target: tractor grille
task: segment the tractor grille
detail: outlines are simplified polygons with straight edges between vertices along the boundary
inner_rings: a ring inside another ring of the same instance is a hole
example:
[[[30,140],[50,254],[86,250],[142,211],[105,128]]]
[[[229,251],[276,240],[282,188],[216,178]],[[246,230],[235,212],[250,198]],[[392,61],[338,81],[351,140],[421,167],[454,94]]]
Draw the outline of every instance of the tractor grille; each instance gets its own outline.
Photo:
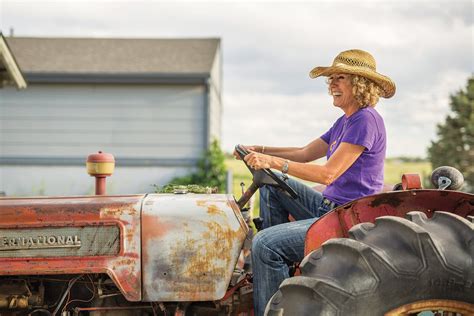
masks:
[[[18,229],[0,229],[0,258],[50,257],[89,256],[103,256],[114,255],[119,252],[120,244],[120,229],[116,226],[86,226],[84,227],[57,227]]]

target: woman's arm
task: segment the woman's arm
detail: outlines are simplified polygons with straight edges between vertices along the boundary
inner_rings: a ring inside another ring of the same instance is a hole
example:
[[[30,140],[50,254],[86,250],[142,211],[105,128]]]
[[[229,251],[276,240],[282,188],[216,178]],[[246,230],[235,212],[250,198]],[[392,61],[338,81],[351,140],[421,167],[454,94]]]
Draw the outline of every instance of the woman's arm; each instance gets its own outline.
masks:
[[[342,142],[334,153],[324,165],[320,165],[310,164],[293,161],[288,161],[288,174],[297,177],[301,179],[328,185],[335,181],[340,176],[353,164],[362,153],[366,147],[343,142]],[[271,168],[281,170],[287,159],[271,156],[253,152],[246,156],[245,159],[248,164],[256,169]]]
[[[328,148],[328,144],[320,138],[318,138],[307,145],[303,147],[279,147],[255,146],[244,146],[249,150],[253,151],[267,155],[278,157],[301,163],[310,162],[325,156]]]

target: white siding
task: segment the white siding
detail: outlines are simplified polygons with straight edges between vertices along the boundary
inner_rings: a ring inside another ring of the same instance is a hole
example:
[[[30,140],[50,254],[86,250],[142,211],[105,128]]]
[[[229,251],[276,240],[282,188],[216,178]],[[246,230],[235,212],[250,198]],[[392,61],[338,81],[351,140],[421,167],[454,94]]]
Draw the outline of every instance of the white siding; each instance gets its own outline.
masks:
[[[0,166],[0,190],[11,196],[32,196],[45,195],[54,196],[87,195],[94,194],[95,190],[95,179],[87,174],[85,164],[82,166]],[[171,178],[184,175],[193,170],[185,167],[123,167],[116,167],[114,174],[107,178],[107,194],[134,194],[154,192],[154,184],[162,186],[168,182]]]
[[[84,158],[90,153],[100,150],[114,154],[118,158],[183,159],[194,159],[199,157],[204,147],[205,123],[204,110],[204,86],[111,85],[32,85],[26,90],[20,92],[14,89],[0,89],[0,157],[37,157]]]
[[[210,138],[210,142],[214,139],[221,140],[221,133],[222,109],[221,102],[215,90],[211,88],[209,96],[210,100],[210,120],[209,124]]]
[[[221,54],[220,47],[218,47],[213,64],[211,75],[211,83],[209,89],[209,137],[210,137],[209,141],[216,139],[221,140],[221,133],[222,129],[221,125],[222,117],[221,91],[222,87],[222,80],[221,76],[222,68],[222,58]]]
[[[137,85],[36,85],[22,91],[9,88],[0,89],[0,158],[24,158],[29,165],[0,165],[0,190],[9,195],[73,195],[92,194],[94,190],[94,179],[86,174],[85,163],[87,155],[100,150],[114,154],[117,162],[115,174],[107,180],[108,194],[128,194],[153,192],[153,184],[162,185],[174,177],[191,172],[190,167],[180,166],[179,160],[194,160],[201,156],[206,135],[204,103],[205,86]],[[79,165],[61,166],[52,161],[61,161],[69,158],[79,161]],[[132,162],[135,158],[139,162],[133,167],[119,164],[122,158]],[[52,165],[46,166],[34,165],[38,158]],[[154,160],[151,166],[138,166],[147,159]],[[166,166],[160,165],[160,159],[167,160]]]

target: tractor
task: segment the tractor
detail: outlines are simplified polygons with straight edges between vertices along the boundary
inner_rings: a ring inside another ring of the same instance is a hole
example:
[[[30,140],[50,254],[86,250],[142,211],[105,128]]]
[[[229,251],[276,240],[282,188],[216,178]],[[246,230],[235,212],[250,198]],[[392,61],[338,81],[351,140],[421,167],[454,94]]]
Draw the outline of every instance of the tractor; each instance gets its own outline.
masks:
[[[252,315],[252,284],[251,265],[245,262],[245,255],[249,250],[250,229],[247,202],[261,185],[274,185],[296,199],[295,193],[287,183],[271,170],[252,170],[253,182],[239,200],[227,194],[194,194],[181,190],[168,194],[105,195],[105,178],[113,173],[113,159],[100,153],[87,161],[89,174],[96,176],[96,195],[67,197],[0,197],[0,315],[216,315]],[[406,174],[396,190],[362,198],[338,207],[317,220],[307,233],[305,257],[294,276],[284,281],[267,306],[266,315],[415,315],[421,311],[442,311],[470,315],[474,314],[474,226],[471,222],[474,215],[474,195],[458,191],[462,176],[453,168],[445,167],[433,171],[432,179],[438,188],[433,190],[421,189],[419,177]],[[237,147],[240,156],[246,154],[242,147]]]

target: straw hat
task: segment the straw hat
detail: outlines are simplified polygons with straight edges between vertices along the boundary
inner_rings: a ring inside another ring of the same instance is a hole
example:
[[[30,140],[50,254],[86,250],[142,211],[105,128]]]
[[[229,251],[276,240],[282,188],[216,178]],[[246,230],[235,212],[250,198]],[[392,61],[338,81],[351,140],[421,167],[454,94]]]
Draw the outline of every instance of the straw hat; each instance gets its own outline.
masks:
[[[328,67],[315,67],[310,73],[310,78],[315,78],[321,76],[329,76],[335,73],[343,73],[359,75],[369,79],[373,81],[379,85],[383,91],[381,97],[390,98],[395,94],[396,88],[395,83],[388,77],[376,72],[376,62],[372,55],[365,51],[356,49],[341,52],[334,60],[332,66]]]

